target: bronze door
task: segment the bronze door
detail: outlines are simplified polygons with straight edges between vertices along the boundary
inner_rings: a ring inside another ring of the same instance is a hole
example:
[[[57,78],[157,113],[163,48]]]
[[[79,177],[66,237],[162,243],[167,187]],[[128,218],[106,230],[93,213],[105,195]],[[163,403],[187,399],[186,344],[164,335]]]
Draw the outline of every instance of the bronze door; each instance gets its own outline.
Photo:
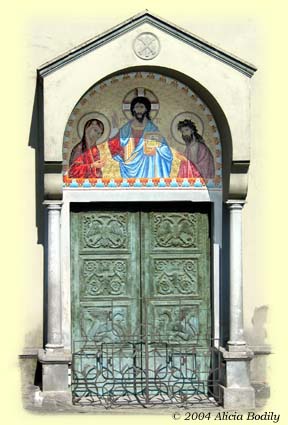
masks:
[[[155,204],[139,208],[121,209],[114,207],[76,211],[71,213],[72,306],[73,365],[72,386],[74,401],[83,403],[89,399],[96,403],[129,403],[134,401],[143,404],[184,400],[195,395],[207,394],[207,385],[210,363],[211,322],[210,313],[210,265],[208,214],[177,207],[158,208]]]

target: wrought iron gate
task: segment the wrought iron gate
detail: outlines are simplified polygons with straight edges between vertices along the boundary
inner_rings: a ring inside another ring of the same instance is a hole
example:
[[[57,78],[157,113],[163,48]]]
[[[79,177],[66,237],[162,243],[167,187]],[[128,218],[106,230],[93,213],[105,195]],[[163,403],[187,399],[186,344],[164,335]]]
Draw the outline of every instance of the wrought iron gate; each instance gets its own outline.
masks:
[[[81,347],[78,352],[76,348],[73,354],[72,373],[72,385],[73,403],[83,405],[101,405],[107,408],[118,407],[122,405],[140,405],[144,407],[167,404],[175,404],[179,406],[204,405],[216,404],[219,397],[218,393],[219,373],[219,353],[212,348],[201,352],[192,345],[173,345],[159,341],[124,341],[120,343],[99,343],[89,340],[74,342],[75,346],[79,343]]]
[[[180,211],[178,205],[177,210],[160,211],[147,209],[143,211],[105,210],[72,213],[71,219],[73,295],[72,312],[73,344],[72,391],[74,403],[112,406],[140,404],[144,407],[172,403],[183,404],[215,402],[219,359],[214,351],[211,339],[210,290],[209,266],[210,262],[208,220],[207,213]]]

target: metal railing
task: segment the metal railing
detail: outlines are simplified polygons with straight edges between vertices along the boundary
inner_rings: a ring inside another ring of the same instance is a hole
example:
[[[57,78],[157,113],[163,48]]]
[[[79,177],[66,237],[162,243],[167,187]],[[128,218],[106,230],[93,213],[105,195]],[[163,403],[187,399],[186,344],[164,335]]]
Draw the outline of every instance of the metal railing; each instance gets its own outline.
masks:
[[[73,342],[73,349],[71,381],[73,403],[80,405],[101,405],[107,408],[128,405],[148,407],[159,405],[174,404],[178,406],[207,406],[216,405],[219,399],[220,361],[220,354],[214,347],[214,341],[197,341],[197,346],[192,343],[177,343],[165,342],[164,338],[153,339],[134,336],[130,338],[126,337],[121,342],[101,342],[95,338],[93,339],[86,338]]]

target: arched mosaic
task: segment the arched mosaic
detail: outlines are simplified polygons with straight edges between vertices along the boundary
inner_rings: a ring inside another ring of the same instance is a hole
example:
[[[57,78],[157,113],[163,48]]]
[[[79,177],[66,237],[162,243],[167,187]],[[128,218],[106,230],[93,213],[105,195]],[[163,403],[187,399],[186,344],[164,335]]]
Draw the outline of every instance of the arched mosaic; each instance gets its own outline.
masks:
[[[68,187],[77,187],[102,189],[109,188],[146,188],[161,187],[166,189],[177,188],[197,189],[202,187],[221,189],[222,178],[221,149],[219,134],[213,115],[207,106],[190,88],[174,79],[156,73],[140,72],[132,72],[116,76],[92,87],[80,100],[71,113],[64,133],[63,154],[63,186]]]

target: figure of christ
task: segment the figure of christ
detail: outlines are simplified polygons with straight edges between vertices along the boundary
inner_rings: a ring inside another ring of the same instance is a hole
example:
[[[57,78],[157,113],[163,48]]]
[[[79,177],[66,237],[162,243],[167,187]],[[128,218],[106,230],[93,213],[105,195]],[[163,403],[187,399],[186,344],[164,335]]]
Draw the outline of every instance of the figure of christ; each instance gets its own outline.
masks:
[[[90,119],[85,124],[81,141],[74,147],[71,153],[69,167],[68,176],[71,178],[102,178],[102,169],[105,163],[105,159],[101,159],[99,150],[96,144],[97,140],[101,137],[104,131],[104,125],[99,119]]]
[[[114,128],[114,135],[111,134],[108,143],[112,158],[119,163],[121,178],[142,178],[169,177],[173,158],[171,150],[165,139],[160,133],[156,125],[150,119],[151,103],[147,97],[138,96],[132,100],[130,110],[133,118],[124,125],[120,130]]]
[[[178,173],[178,177],[183,178],[197,177],[210,178],[214,178],[215,172],[214,159],[209,149],[206,145],[201,135],[199,134],[195,125],[191,120],[186,119],[179,122],[177,127],[181,134],[186,146],[183,155],[178,153],[176,155],[177,158],[181,160]]]

